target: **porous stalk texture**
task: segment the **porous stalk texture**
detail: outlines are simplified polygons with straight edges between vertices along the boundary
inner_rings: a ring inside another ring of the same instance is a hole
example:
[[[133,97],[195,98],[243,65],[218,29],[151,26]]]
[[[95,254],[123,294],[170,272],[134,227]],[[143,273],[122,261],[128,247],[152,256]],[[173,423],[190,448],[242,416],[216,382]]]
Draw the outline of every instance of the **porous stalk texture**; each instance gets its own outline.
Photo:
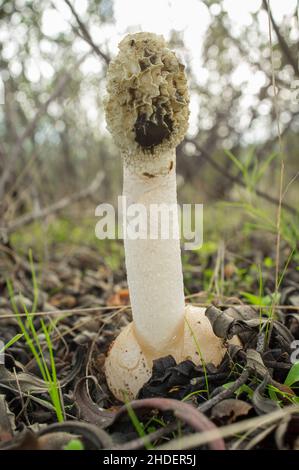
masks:
[[[173,166],[167,175],[152,177],[132,173],[131,167],[124,168],[124,182],[123,191],[127,204],[132,209],[132,218],[127,216],[125,225],[129,228],[132,220],[132,232],[127,231],[124,241],[127,276],[132,308],[133,319],[135,323],[136,334],[140,342],[145,348],[154,350],[157,355],[166,346],[170,349],[176,343],[179,332],[183,326],[184,306],[184,293],[179,234],[176,186],[175,155],[173,150],[172,155]],[[135,238],[135,230],[136,224],[138,229],[138,239]]]

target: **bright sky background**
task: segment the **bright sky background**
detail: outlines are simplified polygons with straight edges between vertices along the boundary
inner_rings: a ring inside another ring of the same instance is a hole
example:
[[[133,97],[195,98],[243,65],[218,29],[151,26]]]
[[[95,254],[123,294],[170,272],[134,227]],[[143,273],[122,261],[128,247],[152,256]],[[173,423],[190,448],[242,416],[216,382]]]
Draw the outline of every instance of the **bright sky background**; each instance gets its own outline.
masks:
[[[109,49],[116,52],[118,43],[126,32],[149,31],[162,34],[168,39],[171,30],[182,31],[185,45],[194,62],[199,61],[202,39],[210,23],[210,13],[208,7],[200,0],[113,0],[114,17],[116,21],[116,25],[105,25],[100,28],[96,27],[90,29],[95,41],[101,45],[101,41],[109,39]],[[228,14],[234,25],[232,33],[237,35],[245,25],[250,25],[251,19],[250,13],[260,11],[259,18],[261,30],[268,34],[268,23],[267,16],[261,6],[263,0],[223,0],[223,8]],[[57,10],[46,10],[43,17],[42,28],[44,32],[51,36],[56,36],[59,32],[69,29],[69,22],[73,19],[69,9],[63,0],[52,0]],[[269,0],[271,9],[274,17],[279,24],[284,16],[292,13],[299,0]],[[74,0],[75,9],[83,19],[89,0]],[[220,7],[216,2],[211,10],[215,16],[220,12]]]
[[[172,29],[184,32],[184,38],[185,44],[192,54],[197,56],[200,49],[201,40],[210,22],[210,13],[204,1],[198,0],[114,0],[114,15],[116,22],[116,26],[100,28],[101,30],[94,29],[99,43],[103,37],[109,38],[109,45],[112,49],[116,49],[117,43],[126,32],[135,32],[141,30],[163,34],[167,39]],[[235,25],[233,33],[238,33],[244,25],[250,25],[251,20],[250,13],[261,10],[262,0],[223,0],[223,7]],[[54,0],[53,3],[62,15],[58,15],[53,9],[50,14],[45,12],[43,28],[50,35],[55,34],[68,27],[68,22],[71,18],[71,13],[63,0]],[[277,22],[281,22],[283,16],[292,13],[299,0],[269,0],[273,15]],[[83,18],[89,0],[74,0],[76,10]],[[262,10],[260,16],[260,25],[266,34],[268,29],[267,17]],[[220,12],[220,7],[216,2],[211,10],[215,15]]]

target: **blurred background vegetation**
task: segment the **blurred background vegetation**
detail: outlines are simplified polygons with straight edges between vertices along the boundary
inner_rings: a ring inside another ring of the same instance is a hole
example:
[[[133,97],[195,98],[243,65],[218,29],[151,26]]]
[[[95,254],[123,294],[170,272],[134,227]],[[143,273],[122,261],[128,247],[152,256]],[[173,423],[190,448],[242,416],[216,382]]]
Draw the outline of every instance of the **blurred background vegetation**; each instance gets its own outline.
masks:
[[[272,37],[272,49],[269,42],[267,1],[254,0],[242,16],[243,2],[235,0],[193,0],[183,28],[162,27],[163,17],[157,25],[186,64],[191,96],[190,133],[177,149],[179,202],[204,203],[204,247],[196,253],[184,253],[185,277],[193,277],[199,259],[208,266],[209,257],[216,252],[216,262],[225,257],[228,278],[238,269],[238,259],[253,258],[266,268],[273,266],[281,161],[283,157],[285,165],[281,234],[283,251],[286,259],[298,243],[298,209],[299,85],[298,42],[299,34],[297,1],[270,1]],[[26,254],[30,246],[39,259],[48,260],[54,245],[61,243],[96,247],[115,270],[122,264],[122,242],[107,243],[97,240],[94,234],[96,205],[102,202],[116,203],[122,184],[122,166],[119,153],[105,127],[103,104],[106,71],[110,58],[116,53],[117,43],[126,32],[135,32],[144,29],[145,25],[130,22],[135,2],[115,0],[0,0],[0,67],[2,103],[0,107],[0,233],[3,246]],[[164,1],[150,2],[158,17],[160,6],[176,19],[184,2],[180,0]],[[201,288],[208,288],[213,281],[214,265],[207,270]],[[273,84],[273,71],[276,77],[278,120],[276,114]],[[280,150],[277,129],[278,121],[283,142],[283,155]],[[193,36],[190,40],[188,21],[192,19]],[[120,3],[127,4],[127,12],[120,10]]]

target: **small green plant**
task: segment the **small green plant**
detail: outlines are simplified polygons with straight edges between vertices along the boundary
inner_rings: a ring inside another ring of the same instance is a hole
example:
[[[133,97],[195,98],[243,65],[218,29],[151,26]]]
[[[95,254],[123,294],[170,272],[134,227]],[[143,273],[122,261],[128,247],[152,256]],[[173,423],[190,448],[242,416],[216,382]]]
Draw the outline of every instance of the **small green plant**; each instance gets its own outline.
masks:
[[[284,278],[287,271],[287,269],[292,259],[295,252],[295,248],[294,247],[291,251],[290,255],[288,257],[282,272],[278,278],[277,286],[273,295],[273,300],[268,314],[269,320],[266,325],[265,334],[265,344],[268,344],[270,339],[270,331],[274,315],[275,307],[279,302],[280,297],[280,293],[278,291]]]
[[[235,394],[237,398],[241,395],[244,394],[250,398],[250,400],[253,396],[254,392],[248,385],[244,384],[240,386],[234,393]],[[234,383],[235,382],[229,382],[225,384],[222,386],[226,389],[230,388]]]
[[[130,403],[125,392],[124,393],[125,399],[125,403],[128,413],[130,419],[135,429],[139,436],[139,437],[144,438],[144,444],[147,450],[153,450],[154,446],[148,441],[147,436],[144,425],[139,420]]]
[[[283,391],[271,384],[270,383],[267,387],[268,393],[269,393],[269,397],[274,401],[276,401],[281,407],[282,402],[282,398],[284,401],[288,401],[295,404],[299,403],[299,397],[293,395],[289,393]]]
[[[80,450],[84,450],[84,446],[82,442],[78,439],[72,439],[72,440],[68,442],[68,444],[62,449],[65,450],[75,451]]]
[[[284,383],[288,386],[294,388],[299,388],[299,362],[297,362],[293,364],[286,378]],[[293,387],[294,383],[295,385],[297,382],[297,387]]]
[[[247,300],[249,304],[256,306],[263,307],[267,307],[272,305],[273,301],[273,296],[269,295],[261,296],[242,291],[242,292],[239,293]],[[277,300],[279,300],[279,296],[277,296]]]
[[[1,348],[0,349],[0,354],[2,354],[4,352],[15,343],[21,338],[23,337],[23,334],[17,334],[10,340]]]
[[[243,226],[248,230],[260,230],[275,234],[277,233],[277,223],[275,214],[264,210],[256,206],[256,199],[258,196],[256,192],[257,185],[262,179],[274,158],[278,157],[279,153],[272,153],[260,163],[253,149],[250,149],[246,155],[241,155],[237,157],[228,150],[225,150],[225,153],[234,164],[248,192],[249,197],[246,202],[235,202],[223,203],[221,204],[241,209],[254,221]],[[280,235],[293,249],[296,245],[299,237],[298,221],[298,214],[289,214],[282,208],[281,212],[280,227]]]
[[[270,257],[265,257],[263,261],[264,266],[269,269],[274,267],[275,265],[275,261]]]
[[[200,347],[198,340],[191,326],[186,317],[185,316],[185,320],[191,334],[193,340],[196,346],[196,348],[198,355],[200,359],[204,374],[205,379],[206,391],[209,398],[209,385],[207,371],[206,366]]]
[[[268,156],[261,164],[258,158],[253,147],[249,149],[248,153],[237,158],[231,151],[225,150],[226,155],[228,156],[240,172],[246,185],[250,192],[253,192],[265,173],[271,163],[273,159],[277,157],[277,153],[273,153]]]
[[[7,280],[7,286],[12,307],[19,325],[21,332],[21,336],[24,336],[26,343],[35,359],[43,379],[47,385],[48,391],[59,422],[64,421],[63,405],[62,407],[59,382],[58,382],[51,338],[52,325],[51,320],[48,327],[42,319],[40,321],[50,359],[50,365],[48,366],[40,336],[34,324],[34,320],[38,299],[38,286],[32,257],[32,253],[30,250],[29,257],[32,275],[33,289],[33,302],[31,312],[29,312],[24,302],[22,304],[25,315],[25,321],[22,319],[24,318],[20,313],[14,298],[14,291],[13,286],[10,280]]]
[[[199,390],[192,392],[188,394],[184,397],[183,396],[182,402],[186,402],[187,401],[194,396],[203,396],[200,394],[205,393],[207,393],[207,390],[205,389],[201,390]]]
[[[167,426],[162,417],[161,419],[155,416],[153,416],[145,423],[140,422],[140,423],[143,428],[145,433],[148,434],[155,432],[159,427],[163,427]]]

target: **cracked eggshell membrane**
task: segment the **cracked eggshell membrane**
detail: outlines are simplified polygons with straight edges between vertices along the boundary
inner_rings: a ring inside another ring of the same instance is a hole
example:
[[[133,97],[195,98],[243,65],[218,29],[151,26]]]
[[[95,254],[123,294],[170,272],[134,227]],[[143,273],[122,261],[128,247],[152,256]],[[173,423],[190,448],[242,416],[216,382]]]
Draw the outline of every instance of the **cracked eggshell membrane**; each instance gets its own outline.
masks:
[[[108,94],[105,100],[105,106],[107,126],[121,151],[126,163],[140,166],[149,159],[158,159],[163,152],[173,149],[182,141],[187,130],[189,111],[188,107],[189,99],[186,78],[183,65],[179,62],[175,54],[169,50],[163,37],[150,33],[139,33],[126,36],[119,44],[119,52],[115,59],[110,62],[107,77],[107,90]]]

